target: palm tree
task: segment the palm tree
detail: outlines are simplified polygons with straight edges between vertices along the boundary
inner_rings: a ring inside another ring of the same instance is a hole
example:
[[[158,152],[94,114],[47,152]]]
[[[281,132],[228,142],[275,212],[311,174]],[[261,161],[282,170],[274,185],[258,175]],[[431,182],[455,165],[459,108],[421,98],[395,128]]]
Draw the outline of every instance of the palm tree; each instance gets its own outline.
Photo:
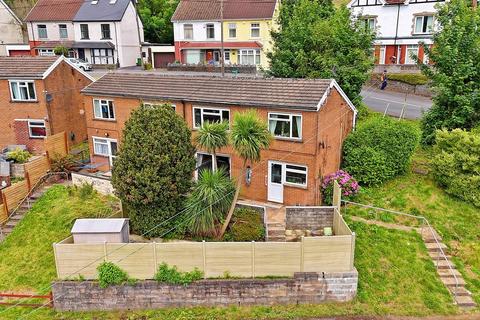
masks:
[[[194,139],[197,146],[212,154],[212,167],[213,171],[217,171],[217,161],[216,156],[217,150],[228,145],[228,122],[206,122],[200,129]]]
[[[232,200],[235,187],[233,183],[228,177],[222,168],[220,169],[214,172],[207,170],[200,172],[198,180],[187,200],[185,209],[188,221],[186,226],[190,232],[196,235],[216,235],[215,225],[219,223],[230,206]]]
[[[219,238],[223,237],[233,214],[240,191],[242,181],[246,168],[247,162],[253,163],[260,161],[261,155],[261,151],[268,148],[272,139],[267,123],[260,119],[254,110],[250,110],[243,113],[239,113],[235,114],[230,139],[233,148],[239,156],[243,159],[243,163],[240,174],[237,180],[237,184],[235,194],[230,209],[220,232]]]

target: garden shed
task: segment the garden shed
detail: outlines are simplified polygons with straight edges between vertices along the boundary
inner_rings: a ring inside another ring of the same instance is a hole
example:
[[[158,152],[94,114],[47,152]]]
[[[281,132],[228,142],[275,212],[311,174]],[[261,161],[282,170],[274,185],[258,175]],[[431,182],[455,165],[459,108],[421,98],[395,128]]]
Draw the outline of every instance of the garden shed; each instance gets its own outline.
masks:
[[[108,219],[77,219],[71,231],[73,238],[73,242],[77,244],[82,243],[101,243],[105,242],[112,243],[129,243],[129,220],[125,218],[110,218]]]

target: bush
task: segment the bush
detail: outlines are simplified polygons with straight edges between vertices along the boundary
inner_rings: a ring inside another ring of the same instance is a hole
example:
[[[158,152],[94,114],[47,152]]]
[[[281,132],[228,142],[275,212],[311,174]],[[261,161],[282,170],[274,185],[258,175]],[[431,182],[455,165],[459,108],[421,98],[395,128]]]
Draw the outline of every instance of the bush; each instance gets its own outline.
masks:
[[[101,288],[106,288],[113,285],[120,285],[128,282],[129,278],[127,273],[115,264],[111,262],[102,262],[97,268],[99,284]]]
[[[378,185],[395,176],[404,173],[408,169],[412,155],[418,145],[420,134],[419,130],[416,126],[404,121],[395,121],[389,118],[374,117],[368,120],[364,124],[358,126],[357,130],[350,134],[345,141],[344,146],[343,168],[355,177],[358,181],[367,185]]]
[[[51,162],[51,171],[54,172],[59,172],[70,173],[76,166],[73,155],[62,156],[57,154],[55,154],[51,159],[50,164]]]
[[[437,131],[434,149],[435,154],[432,161],[432,170],[434,178],[438,184],[445,188],[445,192],[470,202],[476,206],[480,207],[480,132],[476,131],[469,132],[461,129],[455,129],[451,131],[444,130]]]
[[[342,190],[342,198],[346,199],[350,199],[354,197],[358,193],[359,189],[359,185],[357,181],[353,177],[343,170],[340,170],[336,172],[331,174],[324,177],[322,185],[323,197],[323,202],[328,205],[332,205],[333,195],[333,191],[334,181],[337,181],[339,185]]]
[[[15,163],[22,164],[28,162],[28,161],[32,156],[28,151],[20,149],[21,148],[17,148],[13,151],[11,151],[7,153],[7,160],[10,160],[14,162]]]
[[[412,85],[423,85],[428,83],[428,78],[424,75],[420,73],[397,74],[394,73],[392,74],[387,74],[387,79],[403,82]]]
[[[96,191],[93,186],[93,184],[88,183],[84,183],[79,187],[78,188],[78,195],[81,200],[86,200],[91,198],[96,192]]]
[[[181,117],[177,115],[170,105],[166,104],[155,108],[140,107],[133,112],[125,124],[122,141],[112,172],[112,185],[127,210],[131,223],[132,229],[139,234],[149,237],[165,236],[178,227],[175,215],[183,209],[185,197],[192,185],[192,173],[195,169],[194,148],[191,143],[191,131]]]
[[[55,47],[54,49],[54,53],[55,55],[59,55],[68,56],[69,50],[64,46],[60,46],[62,45]]]
[[[265,237],[265,229],[262,218],[261,214],[257,211],[253,209],[249,208],[239,208],[234,211],[232,219],[225,235],[225,241],[263,241]]]
[[[171,284],[176,284],[187,285],[195,281],[202,279],[204,276],[203,272],[196,268],[190,272],[182,272],[178,271],[176,266],[170,267],[165,263],[162,263],[159,267],[156,274],[155,273],[154,279],[159,282],[163,282]]]

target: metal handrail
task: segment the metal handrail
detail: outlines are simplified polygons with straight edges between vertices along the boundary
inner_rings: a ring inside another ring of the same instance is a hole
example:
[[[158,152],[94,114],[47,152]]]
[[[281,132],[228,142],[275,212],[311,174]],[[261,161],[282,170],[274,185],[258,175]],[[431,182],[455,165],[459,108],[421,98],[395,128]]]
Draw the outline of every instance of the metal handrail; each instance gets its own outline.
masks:
[[[418,216],[405,213],[398,211],[381,208],[369,205],[362,204],[342,199],[341,201],[346,204],[350,204],[362,207],[386,212],[398,215],[406,216],[420,220],[422,220],[422,235],[423,233],[423,222],[427,226],[430,231],[437,246],[443,258],[446,262],[449,270],[455,280],[455,284],[454,297],[456,297],[458,289],[459,283],[458,279],[456,275],[453,270],[452,266],[441,246],[436,236],[434,229],[426,218],[426,217],[419,215]],[[437,257],[437,263],[436,267],[438,270],[438,262],[440,257],[440,253]]]
[[[3,231],[1,227],[1,225],[7,223],[10,219],[27,200],[28,204],[28,208],[30,209],[30,203],[29,199],[32,194],[40,185],[44,183],[46,178],[50,176],[59,175],[65,175],[65,176],[68,181],[68,173],[64,172],[48,172],[44,175],[32,186],[27,194],[11,212],[7,212],[7,218],[2,221],[0,221],[0,238],[4,237],[3,236]]]

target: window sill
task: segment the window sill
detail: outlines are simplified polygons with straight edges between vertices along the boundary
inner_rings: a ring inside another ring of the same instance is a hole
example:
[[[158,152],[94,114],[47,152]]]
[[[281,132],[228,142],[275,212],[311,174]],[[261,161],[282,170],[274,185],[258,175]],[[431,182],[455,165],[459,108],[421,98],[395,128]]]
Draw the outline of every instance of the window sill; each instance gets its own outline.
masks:
[[[79,40],[90,40],[90,38],[82,38]]]
[[[41,136],[43,137],[38,136],[38,137],[29,136],[29,139],[44,139],[47,137],[45,136]]]
[[[300,139],[284,137],[280,137],[274,136],[275,141],[276,140],[290,142],[303,143],[303,139],[300,138]]]
[[[285,182],[283,185],[287,187],[289,187],[301,189],[307,190],[309,188],[306,186],[304,186],[291,183]]]
[[[39,101],[37,100],[10,100],[10,103],[30,103],[34,104],[35,103],[39,103]]]
[[[102,38],[99,40],[112,40],[112,38]]]
[[[112,122],[117,122],[116,119],[108,119],[98,118],[94,118],[91,120],[97,121]]]
[[[97,154],[94,153],[93,155],[98,157],[109,158],[110,156],[109,155],[105,155]]]

